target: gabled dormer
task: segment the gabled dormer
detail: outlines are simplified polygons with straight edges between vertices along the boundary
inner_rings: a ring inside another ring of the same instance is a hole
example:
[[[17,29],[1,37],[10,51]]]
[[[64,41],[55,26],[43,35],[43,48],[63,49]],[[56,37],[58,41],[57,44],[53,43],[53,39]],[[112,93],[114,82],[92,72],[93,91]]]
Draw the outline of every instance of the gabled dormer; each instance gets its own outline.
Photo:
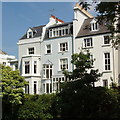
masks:
[[[27,38],[33,38],[35,33],[36,33],[36,30],[32,29],[34,28],[29,28],[27,31]]]
[[[99,25],[96,19],[94,18],[90,23],[91,32],[92,31],[98,31],[99,29]]]

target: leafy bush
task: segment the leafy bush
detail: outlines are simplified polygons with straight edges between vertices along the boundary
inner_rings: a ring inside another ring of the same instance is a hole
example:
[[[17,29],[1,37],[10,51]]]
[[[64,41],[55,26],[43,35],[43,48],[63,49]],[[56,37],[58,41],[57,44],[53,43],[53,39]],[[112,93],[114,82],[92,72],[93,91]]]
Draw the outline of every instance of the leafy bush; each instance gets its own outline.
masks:
[[[50,95],[46,94],[42,94],[44,95],[26,95],[25,99],[24,100],[23,105],[20,106],[18,113],[18,119],[23,119],[28,120],[32,119],[32,120],[36,119],[43,120],[47,120],[53,118],[52,113],[51,115],[52,111],[52,102],[54,95],[52,94],[53,95],[48,94]]]

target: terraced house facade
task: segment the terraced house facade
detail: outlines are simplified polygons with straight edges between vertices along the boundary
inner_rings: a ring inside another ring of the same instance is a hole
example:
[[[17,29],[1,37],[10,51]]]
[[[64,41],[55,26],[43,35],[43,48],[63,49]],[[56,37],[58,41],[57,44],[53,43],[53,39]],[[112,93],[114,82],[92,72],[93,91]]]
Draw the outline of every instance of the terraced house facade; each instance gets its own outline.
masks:
[[[59,91],[59,83],[65,81],[65,77],[62,73],[62,69],[67,69],[65,70],[71,71],[75,68],[74,67],[71,63],[71,55],[74,53],[79,53],[81,49],[83,51],[89,50],[93,56],[90,56],[96,59],[94,63],[94,68],[99,70],[100,73],[103,73],[103,75],[97,83],[96,81],[96,86],[104,86],[109,87],[112,81],[112,80],[118,84],[119,84],[119,80],[120,66],[119,62],[120,60],[120,53],[118,49],[117,50],[113,48],[110,42],[109,37],[111,33],[110,32],[105,25],[99,25],[96,21],[96,19],[85,10],[81,8],[77,3],[74,8],[74,18],[72,22],[70,22],[66,23],[52,15],[51,16],[49,20],[48,24],[35,27],[31,28],[28,29],[24,36],[20,39],[18,43],[19,55],[19,64],[18,66],[20,70],[22,76],[24,76],[26,80],[29,84],[25,89],[26,94],[27,93],[34,94],[53,93],[57,91]]]

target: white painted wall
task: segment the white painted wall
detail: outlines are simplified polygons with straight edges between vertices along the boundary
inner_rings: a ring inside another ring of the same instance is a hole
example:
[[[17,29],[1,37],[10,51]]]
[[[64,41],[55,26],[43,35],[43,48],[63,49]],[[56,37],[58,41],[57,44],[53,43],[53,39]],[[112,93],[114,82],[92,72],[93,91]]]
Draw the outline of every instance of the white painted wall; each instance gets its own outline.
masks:
[[[41,55],[42,56],[41,59],[42,65],[47,63],[48,61],[52,62],[53,66],[53,77],[57,76],[55,77],[63,76],[62,71],[60,69],[60,59],[64,58],[68,58],[68,71],[72,71],[71,57],[72,53],[72,37],[68,36],[70,37],[64,37],[49,39],[43,41],[41,45],[42,47],[42,51],[43,51]],[[68,44],[68,51],[62,52],[61,53],[59,47],[60,43],[64,43],[67,42]],[[51,48],[52,52],[51,54],[46,54],[46,45],[48,45],[51,44]],[[51,80],[42,78],[42,84],[48,83],[52,82],[52,78]],[[43,76],[42,74],[41,76]]]
[[[20,70],[22,76],[24,76],[26,81],[30,81],[29,82],[30,91],[29,89],[30,94],[33,94],[33,89],[34,81],[37,81],[37,86],[38,86],[37,90],[37,94],[40,94],[41,78],[40,73],[41,75],[40,71],[41,73],[41,41],[40,37],[36,38],[31,38],[27,39],[19,40],[18,45],[18,51],[19,63],[18,67]],[[25,61],[29,61],[30,63],[30,74],[25,74]],[[33,55],[29,55],[28,52],[28,48],[31,48],[34,47],[34,53]],[[37,61],[37,72],[35,75],[34,72],[34,61]]]
[[[54,75],[59,75],[59,74],[61,75],[62,73],[59,66],[59,60],[62,58],[68,58],[69,65],[68,67],[69,71],[72,71],[71,59],[72,51],[72,37],[62,37],[60,38],[56,38],[45,40],[44,41],[42,44],[42,51],[43,49],[42,56],[42,64],[46,63],[48,60],[52,62],[54,66]],[[64,43],[67,42],[68,44],[68,51],[62,52],[59,51],[59,45],[60,43]],[[52,53],[50,54],[46,54],[46,45],[49,45],[47,44],[51,44],[52,49]]]
[[[110,45],[105,45],[103,44],[104,36],[105,35],[107,35],[109,34],[105,34],[103,35],[99,35],[93,36],[78,38],[75,40],[75,47],[76,45],[75,49],[75,53],[79,53],[82,48],[80,48],[84,46],[83,45],[84,38],[90,38],[92,37],[93,41],[93,47],[89,48],[88,48],[90,52],[90,53],[94,56],[92,57],[96,59],[94,63],[94,69],[99,69],[99,72],[104,74],[102,76],[100,80],[100,82],[99,80],[96,84],[96,86],[103,86],[103,81],[101,80],[108,79],[108,86],[111,82],[110,76],[111,77],[113,78],[114,77],[113,74],[113,55],[112,46]],[[111,65],[111,70],[109,71],[105,71],[104,68],[104,53],[106,52],[110,52],[111,61],[110,59]],[[85,49],[82,50],[85,51]]]

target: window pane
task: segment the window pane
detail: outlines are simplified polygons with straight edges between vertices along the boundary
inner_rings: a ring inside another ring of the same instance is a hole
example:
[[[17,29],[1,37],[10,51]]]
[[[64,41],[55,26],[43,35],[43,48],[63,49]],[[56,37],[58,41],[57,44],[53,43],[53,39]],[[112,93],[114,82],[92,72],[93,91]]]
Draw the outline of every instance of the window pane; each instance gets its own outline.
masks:
[[[26,62],[25,63],[25,74],[29,74],[30,70],[30,68],[29,61],[28,61]]]
[[[52,65],[44,65],[43,70],[45,73],[44,75],[43,73],[44,77],[44,78],[48,78],[48,79],[52,78]]]
[[[45,93],[45,84],[43,84],[43,90]]]
[[[110,53],[104,53],[105,59],[105,70],[110,70]]]
[[[46,87],[46,93],[49,93],[49,84],[47,82]]]
[[[49,69],[47,69],[46,72],[46,78],[49,78]]]
[[[60,66],[61,70],[64,69],[68,69],[68,59],[60,59]]]
[[[36,81],[34,81],[34,94],[38,93],[37,92],[37,88]]]
[[[51,45],[46,45],[46,50],[47,48],[46,53],[51,53]]]
[[[34,54],[34,48],[28,48],[29,55],[30,54]]]
[[[107,80],[103,80],[103,87],[108,87],[108,81]]]
[[[84,39],[84,45],[85,47],[89,47],[93,46],[92,38],[86,38],[88,39]]]
[[[34,61],[34,73],[37,73],[37,61]]]
[[[68,29],[66,29],[66,34],[68,34]]]
[[[52,68],[50,71],[50,78],[52,78]]]
[[[110,42],[110,37],[108,36],[104,36],[104,44],[109,44]]]
[[[52,84],[50,82],[50,94],[52,91]]]

